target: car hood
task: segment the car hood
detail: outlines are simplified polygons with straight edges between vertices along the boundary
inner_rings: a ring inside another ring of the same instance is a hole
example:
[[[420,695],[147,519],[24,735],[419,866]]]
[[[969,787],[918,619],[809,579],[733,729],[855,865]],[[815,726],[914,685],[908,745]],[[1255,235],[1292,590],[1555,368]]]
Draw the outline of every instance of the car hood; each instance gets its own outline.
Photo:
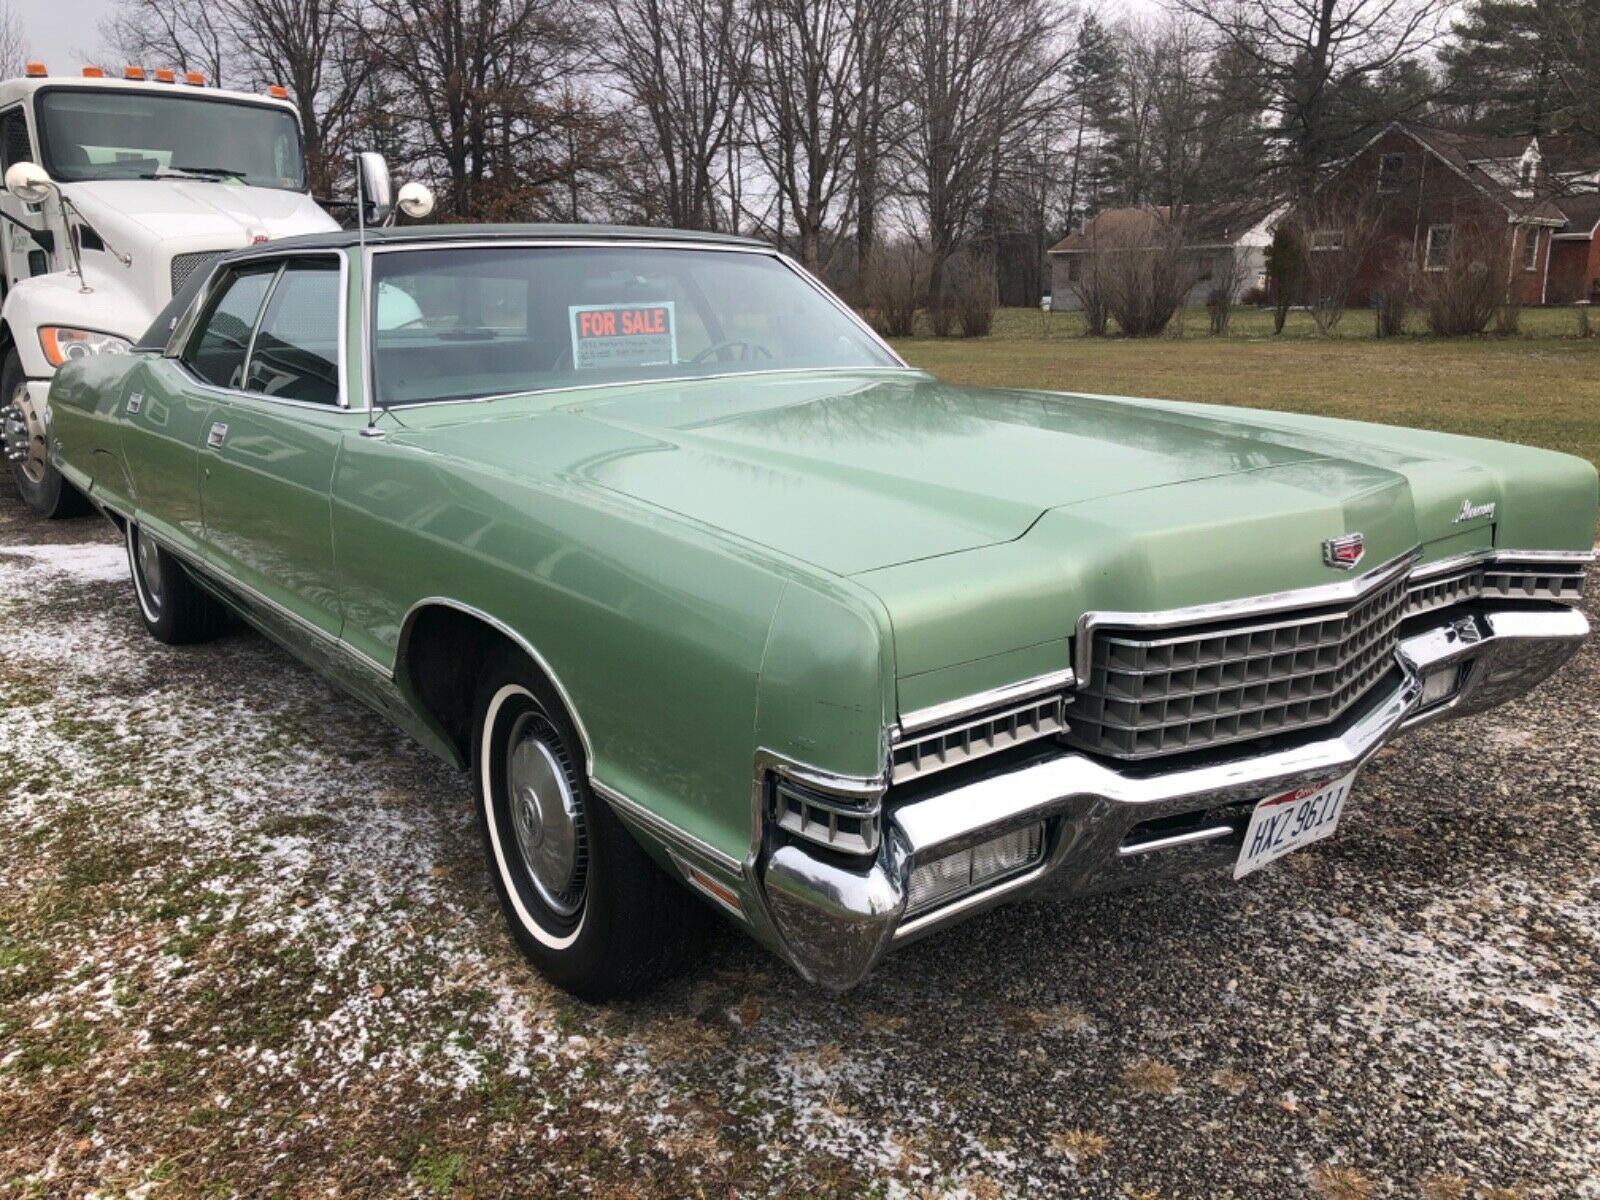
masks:
[[[533,421],[524,413],[501,413],[417,436],[471,458],[516,468],[535,462],[843,576],[1020,539],[1048,510],[1184,482],[1280,468],[1320,457],[1319,451],[1240,425],[1200,426],[1186,419],[1104,398],[952,387],[915,372],[738,376],[686,385],[660,385],[571,399]],[[576,450],[560,460],[548,458],[556,445]],[[552,420],[569,426],[560,438],[552,437]]]
[[[291,191],[185,179],[154,180],[113,180],[67,184],[64,190],[99,232],[115,245],[118,241],[148,243],[174,238],[211,240],[220,245],[249,245],[258,237],[274,238],[338,228],[308,195]]]

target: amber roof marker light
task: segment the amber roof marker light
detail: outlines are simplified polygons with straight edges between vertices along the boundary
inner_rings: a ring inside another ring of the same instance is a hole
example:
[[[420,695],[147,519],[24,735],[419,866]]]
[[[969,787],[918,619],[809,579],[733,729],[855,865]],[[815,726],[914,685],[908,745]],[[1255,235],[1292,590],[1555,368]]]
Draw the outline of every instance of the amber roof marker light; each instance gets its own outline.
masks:
[[[146,77],[145,69],[141,66],[129,64],[125,66],[123,70],[123,78],[127,80],[138,81],[144,81]]]
[[[28,62],[25,67],[25,75],[29,78],[39,78],[48,76],[46,64],[42,62],[35,61],[33,62]]]

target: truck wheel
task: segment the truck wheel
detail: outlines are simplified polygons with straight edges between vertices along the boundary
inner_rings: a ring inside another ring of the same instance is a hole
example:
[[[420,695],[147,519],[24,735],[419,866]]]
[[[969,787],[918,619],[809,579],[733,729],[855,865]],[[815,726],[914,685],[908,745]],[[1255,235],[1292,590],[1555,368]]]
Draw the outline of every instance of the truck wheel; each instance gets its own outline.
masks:
[[[198,586],[179,562],[151,539],[142,535],[137,525],[129,521],[124,532],[128,556],[141,618],[148,632],[160,642],[172,645],[197,643],[214,639],[227,627],[228,613],[221,604]]]
[[[663,873],[589,787],[579,742],[557,696],[520,656],[493,666],[479,689],[473,743],[473,770],[478,813],[489,871],[503,913],[522,952],[549,981],[582,999],[597,1002],[642,991],[662,977],[677,961],[705,917],[691,896]]]
[[[33,513],[48,520],[80,515],[88,510],[87,502],[48,461],[43,415],[29,396],[26,377],[17,352],[12,348],[7,354],[0,375],[0,395],[5,401],[0,413],[0,429],[3,433],[4,450],[16,485],[25,503]]]

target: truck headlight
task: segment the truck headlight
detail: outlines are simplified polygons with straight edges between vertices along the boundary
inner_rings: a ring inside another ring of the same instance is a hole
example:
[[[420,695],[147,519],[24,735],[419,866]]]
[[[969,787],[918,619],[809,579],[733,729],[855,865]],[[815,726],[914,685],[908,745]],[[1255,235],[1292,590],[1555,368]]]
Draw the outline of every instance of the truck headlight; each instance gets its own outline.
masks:
[[[66,327],[40,327],[39,334],[41,347],[46,358],[52,367],[59,367],[65,362],[103,354],[123,354],[130,351],[131,343],[126,339],[102,332]]]

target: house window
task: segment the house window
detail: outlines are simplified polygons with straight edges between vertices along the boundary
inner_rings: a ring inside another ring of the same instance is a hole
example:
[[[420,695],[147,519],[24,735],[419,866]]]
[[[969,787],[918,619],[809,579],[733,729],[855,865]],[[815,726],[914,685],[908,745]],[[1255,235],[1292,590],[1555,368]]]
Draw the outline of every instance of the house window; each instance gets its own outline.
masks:
[[[1082,261],[1079,255],[1074,254],[1067,257],[1067,279],[1069,283],[1076,283],[1081,280],[1082,270]]]
[[[1344,249],[1344,235],[1341,229],[1314,230],[1310,236],[1310,249],[1314,252],[1338,251]]]
[[[1379,193],[1391,193],[1399,190],[1405,166],[1406,155],[1399,153],[1388,153],[1381,156],[1379,162],[1378,189]]]
[[[1523,257],[1523,270],[1530,272],[1537,270],[1540,234],[1536,227],[1529,227],[1524,234]]]
[[[1214,277],[1213,258],[1209,255],[1201,255],[1195,260],[1196,276],[1197,282],[1209,281]]]
[[[1442,271],[1447,266],[1451,252],[1454,230],[1453,225],[1446,224],[1430,226],[1428,233],[1425,251],[1424,268],[1430,271]]]

